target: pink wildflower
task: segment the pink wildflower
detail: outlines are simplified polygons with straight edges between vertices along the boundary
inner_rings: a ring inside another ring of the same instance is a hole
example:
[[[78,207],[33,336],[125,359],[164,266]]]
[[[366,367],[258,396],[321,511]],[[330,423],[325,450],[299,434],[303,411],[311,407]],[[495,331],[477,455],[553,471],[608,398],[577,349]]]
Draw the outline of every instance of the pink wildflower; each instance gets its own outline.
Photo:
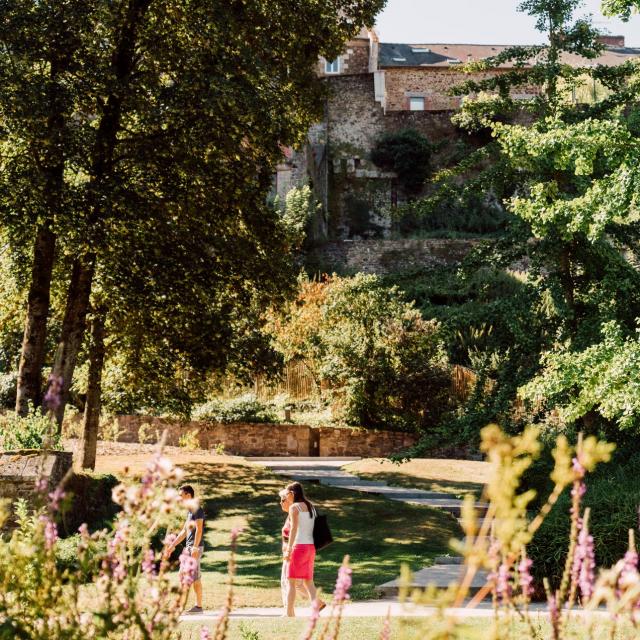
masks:
[[[306,630],[302,640],[311,640],[313,636],[314,631],[317,625],[317,622],[320,616],[320,606],[321,602],[317,597],[312,603],[310,619]]]
[[[144,555],[141,565],[142,570],[146,575],[151,576],[155,574],[155,555],[152,549],[147,549]]]
[[[208,628],[205,627],[201,627],[200,634],[200,640],[211,640],[211,634]]]
[[[533,592],[532,583],[533,585],[533,578],[531,575],[530,570],[533,563],[531,559],[525,556],[524,556],[518,566],[519,580],[521,590],[523,595],[528,599],[532,596]]]
[[[63,378],[54,375],[50,375],[48,380],[49,386],[43,400],[43,405],[51,411],[56,411],[61,403],[61,398],[63,382]]]
[[[37,492],[40,493],[44,493],[46,492],[48,487],[48,483],[47,479],[43,477],[44,478],[39,478],[36,482],[35,487]]]
[[[586,525],[581,528],[575,552],[574,569],[578,561],[579,563],[578,582],[583,599],[587,601],[592,597],[595,580],[595,559],[593,538],[590,534]]]
[[[576,473],[577,479],[583,479],[586,473],[586,469],[583,465],[578,456],[576,456],[573,460],[572,466],[575,473]]]
[[[348,592],[352,585],[352,569],[343,563],[338,572],[338,576],[334,593],[334,602],[341,603],[349,599],[349,595]]]
[[[185,548],[181,554],[179,559],[180,565],[179,570],[180,582],[183,588],[188,587],[194,582],[197,569],[197,560],[191,556],[191,555]]]
[[[55,544],[58,538],[58,535],[56,523],[48,517],[43,515],[39,518],[44,524],[44,529],[45,547],[47,550],[51,550]]]
[[[559,638],[558,633],[560,621],[560,617],[556,597],[553,595],[549,594],[548,599],[548,608],[550,619],[553,631],[553,638]]]
[[[64,498],[66,494],[65,494],[64,490],[57,486],[54,491],[49,493],[50,508],[54,511],[58,511],[59,507],[60,507],[60,503]]]
[[[497,577],[496,590],[497,594],[501,599],[503,603],[509,602],[511,595],[511,586],[508,566],[503,561],[498,568]]]
[[[389,609],[383,625],[383,628],[380,636],[380,640],[391,640],[391,613],[390,609]]]

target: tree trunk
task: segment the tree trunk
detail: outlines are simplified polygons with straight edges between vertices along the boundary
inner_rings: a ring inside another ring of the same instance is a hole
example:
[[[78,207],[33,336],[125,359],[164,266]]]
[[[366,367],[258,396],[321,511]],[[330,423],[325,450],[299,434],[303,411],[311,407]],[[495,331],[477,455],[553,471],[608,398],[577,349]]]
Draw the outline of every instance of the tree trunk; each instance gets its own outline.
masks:
[[[105,336],[105,319],[106,311],[102,306],[95,310],[91,326],[90,362],[89,367],[87,392],[83,424],[83,433],[80,451],[80,468],[93,470],[95,466],[98,434],[99,422],[101,410],[101,391],[102,373],[105,354],[104,340]]]
[[[32,272],[18,374],[17,390],[15,410],[20,415],[26,415],[30,402],[34,407],[40,405],[42,388],[41,373],[45,355],[46,330],[50,304],[50,287],[55,256],[56,236],[51,230],[49,226],[45,224],[38,229],[34,245]]]
[[[577,318],[575,298],[575,285],[571,268],[571,252],[569,248],[564,248],[560,254],[559,267],[560,280],[566,304],[569,311],[569,325],[574,336],[577,330]]]
[[[49,111],[44,137],[47,143],[43,155],[42,170],[45,180],[44,196],[47,210],[47,219],[37,228],[34,246],[32,270],[19,367],[15,411],[21,415],[26,415],[30,402],[34,407],[40,405],[42,388],[41,373],[44,362],[47,325],[50,303],[50,289],[55,256],[56,236],[52,228],[53,220],[62,213],[63,205],[65,152],[64,145],[65,131],[64,102],[59,84],[60,75],[65,72],[71,57],[71,52],[57,50],[50,61],[50,80],[47,92]]]
[[[69,398],[69,393],[78,354],[80,350],[86,327],[86,319],[88,314],[92,282],[95,269],[95,254],[88,254],[74,261],[67,299],[60,340],[57,351],[52,374],[62,379],[60,403],[55,412],[55,416],[58,428],[60,434],[66,405]]]
[[[119,38],[112,60],[112,71],[116,81],[114,89],[104,102],[91,158],[91,180],[87,187],[89,207],[87,226],[90,234],[99,235],[93,227],[100,222],[104,212],[103,195],[102,191],[114,171],[114,154],[121,125],[122,106],[134,70],[138,33],[152,0],[129,0],[118,34]],[[98,237],[88,253],[74,261],[71,284],[68,293],[62,331],[54,366],[53,374],[62,378],[61,401],[55,415],[60,434],[64,414],[78,354],[83,340],[97,258],[94,248],[103,241]]]

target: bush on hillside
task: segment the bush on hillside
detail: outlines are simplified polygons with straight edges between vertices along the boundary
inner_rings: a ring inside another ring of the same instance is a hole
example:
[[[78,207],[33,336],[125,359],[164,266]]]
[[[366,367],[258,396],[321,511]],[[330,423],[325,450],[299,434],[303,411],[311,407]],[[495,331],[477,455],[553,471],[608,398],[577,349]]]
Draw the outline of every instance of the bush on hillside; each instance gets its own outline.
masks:
[[[0,408],[11,409],[15,406],[17,387],[17,372],[9,372],[7,373],[0,373]]]
[[[414,129],[405,129],[398,132],[384,134],[376,143],[371,152],[371,161],[385,171],[391,171],[395,172],[401,185],[409,195],[419,193],[430,171],[430,163],[433,147],[426,137]]]
[[[229,400],[211,400],[195,408],[192,414],[192,419],[225,424],[240,422],[251,423],[272,423],[277,421],[277,416],[272,408],[258,400],[253,395],[250,394]]]
[[[637,472],[640,457],[636,457],[623,466],[609,463],[587,479],[587,491],[583,499],[583,506],[591,509],[589,521],[589,530],[594,539],[596,562],[599,567],[611,567],[623,556],[628,547],[628,529],[638,530],[638,508],[640,504],[640,477]],[[567,516],[571,506],[570,490],[566,490],[562,495],[527,548],[529,556],[533,561],[533,574],[540,583],[545,576],[549,578],[553,587],[557,587],[560,581],[568,548],[570,520]],[[548,470],[540,466],[539,470],[541,476]],[[547,483],[540,483],[542,488]],[[531,478],[528,483],[531,487]]]

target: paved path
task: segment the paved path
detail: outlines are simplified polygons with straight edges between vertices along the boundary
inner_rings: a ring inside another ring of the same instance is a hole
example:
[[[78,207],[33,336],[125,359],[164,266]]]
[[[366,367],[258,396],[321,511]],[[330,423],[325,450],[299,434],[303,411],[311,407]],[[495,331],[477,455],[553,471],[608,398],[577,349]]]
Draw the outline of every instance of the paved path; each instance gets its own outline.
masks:
[[[344,608],[344,617],[385,617],[389,611],[392,617],[429,617],[437,611],[434,607],[405,604],[400,603],[396,600],[379,600],[348,603]],[[231,614],[231,619],[254,619],[282,617],[283,609],[274,607],[263,607],[261,608],[243,608],[235,609]],[[461,619],[480,618],[487,618],[493,616],[493,610],[490,602],[484,602],[473,608],[447,608],[447,613],[453,617]],[[219,611],[206,611],[201,614],[190,614],[181,616],[181,621],[188,622],[215,622],[219,615]],[[546,604],[540,603],[530,604],[530,610],[535,616],[544,617],[548,616]],[[311,615],[310,608],[296,608],[296,617],[307,618]],[[570,615],[577,617],[590,614],[576,608]],[[321,613],[322,618],[331,616],[330,606]],[[597,615],[610,615],[603,608],[593,612]]]
[[[450,494],[411,488],[388,486],[385,482],[367,481],[343,470],[343,466],[360,458],[247,458],[248,461],[268,468],[278,474],[302,482],[315,482],[345,490],[381,496],[406,503],[426,506],[447,511],[456,517],[460,517],[463,501]],[[451,583],[459,580],[461,574],[460,559],[445,556],[436,559],[435,564],[414,573],[411,588],[423,588],[430,584],[446,589]],[[397,579],[376,587],[379,595],[387,597],[397,596],[401,581]],[[486,572],[478,571],[470,587],[471,594],[484,586],[487,576]],[[480,503],[477,507],[481,516],[486,510],[486,505]]]

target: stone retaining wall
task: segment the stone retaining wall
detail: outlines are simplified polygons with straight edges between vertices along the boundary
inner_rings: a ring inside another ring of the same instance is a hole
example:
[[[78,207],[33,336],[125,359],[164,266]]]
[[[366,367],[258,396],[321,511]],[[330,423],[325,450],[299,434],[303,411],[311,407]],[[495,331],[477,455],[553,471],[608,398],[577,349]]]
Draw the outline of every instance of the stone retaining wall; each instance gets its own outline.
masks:
[[[382,275],[402,271],[416,267],[450,266],[459,264],[468,253],[482,241],[471,239],[371,239],[354,241],[345,240],[328,243],[313,251],[312,258],[314,262],[323,266],[325,271],[336,271],[340,273],[362,272]]]
[[[72,467],[72,452],[53,451],[45,453],[33,449],[0,453],[0,498],[14,501],[21,498],[30,502],[34,496],[37,479],[43,478],[47,480],[49,489],[53,489]]]
[[[138,442],[141,424],[148,424],[147,434],[167,432],[167,445],[178,446],[180,437],[187,432],[197,432],[197,441],[202,449],[211,449],[223,444],[225,453],[235,455],[258,456],[347,456],[382,457],[414,445],[417,439],[415,435],[407,433],[326,427],[315,428],[305,425],[283,424],[254,424],[250,423],[216,424],[193,421],[177,421],[145,416],[118,416],[119,442]]]

